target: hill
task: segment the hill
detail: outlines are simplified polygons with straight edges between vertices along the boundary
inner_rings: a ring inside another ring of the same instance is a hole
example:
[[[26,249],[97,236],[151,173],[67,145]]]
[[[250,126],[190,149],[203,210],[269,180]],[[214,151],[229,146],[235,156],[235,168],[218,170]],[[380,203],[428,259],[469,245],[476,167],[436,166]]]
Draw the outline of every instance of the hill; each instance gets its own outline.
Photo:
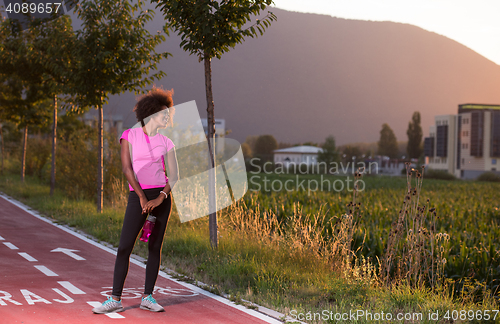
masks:
[[[334,135],[338,145],[355,142],[368,142],[378,140],[381,125],[387,121],[399,140],[406,140],[406,129],[413,112],[421,111],[424,135],[428,133],[428,126],[432,124],[435,115],[457,113],[458,104],[470,102],[493,104],[500,104],[500,93],[497,88],[500,83],[500,66],[494,63],[456,41],[411,25],[398,23],[349,20],[323,15],[292,12],[273,9],[278,18],[262,37],[249,39],[218,60],[213,60],[213,81],[216,118],[224,118],[228,129],[232,130],[231,137],[243,142],[247,135],[272,134],[280,142],[322,142],[330,134]],[[172,53],[173,57],[163,61],[159,68],[168,74],[159,84],[175,91],[174,100],[177,104],[195,99],[202,117],[206,115],[203,66],[194,56],[190,56],[179,48],[180,37],[172,34],[160,48]],[[135,123],[132,107],[135,101],[133,93],[112,97],[104,112],[118,114],[124,117],[126,127]],[[152,31],[160,30],[163,24],[161,14],[147,27]]]

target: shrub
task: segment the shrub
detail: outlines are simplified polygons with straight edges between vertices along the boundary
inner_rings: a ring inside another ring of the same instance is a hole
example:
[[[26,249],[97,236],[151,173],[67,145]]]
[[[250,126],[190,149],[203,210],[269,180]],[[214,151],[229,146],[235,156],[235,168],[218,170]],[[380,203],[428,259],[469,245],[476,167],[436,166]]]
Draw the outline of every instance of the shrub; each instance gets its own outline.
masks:
[[[43,171],[46,164],[50,165],[51,149],[51,142],[50,138],[44,138],[40,136],[28,138],[27,144],[26,157],[26,175],[32,175],[36,176],[40,179],[44,178],[43,177]]]
[[[89,127],[81,130],[70,135],[69,138],[59,142],[57,153],[57,162],[56,181],[57,187],[63,189],[69,197],[80,199],[88,199],[95,200],[97,191],[97,154],[98,148],[97,130]],[[121,199],[123,195],[122,191],[126,189],[122,175],[120,153],[120,149],[116,134],[112,133],[105,133],[104,138],[104,191],[105,199],[114,202]]]
[[[96,196],[97,188],[96,189],[97,173],[97,151],[96,147],[97,141],[97,131],[90,129],[71,134],[66,140],[59,142],[56,157],[56,163],[57,167],[56,176],[56,185],[64,191],[69,197],[77,199],[89,199],[93,200]]]
[[[424,178],[429,179],[449,180],[456,180],[456,177],[452,174],[449,173],[445,170],[425,169],[424,174]]]
[[[498,182],[500,182],[500,175],[496,173],[492,172],[484,172],[476,179],[479,181]]]

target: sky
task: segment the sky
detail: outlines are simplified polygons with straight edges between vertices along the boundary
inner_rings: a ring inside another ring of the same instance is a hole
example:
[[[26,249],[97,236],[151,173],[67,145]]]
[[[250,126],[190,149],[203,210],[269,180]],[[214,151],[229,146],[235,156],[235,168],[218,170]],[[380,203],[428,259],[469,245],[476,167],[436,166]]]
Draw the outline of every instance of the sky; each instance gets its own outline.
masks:
[[[282,9],[293,11],[324,14],[340,18],[377,21],[389,21],[412,24],[452,39],[470,48],[495,63],[500,64],[500,5],[500,0],[356,0],[274,0],[275,6]]]
[[[500,20],[498,16],[500,12],[500,0],[274,0],[275,6],[282,9],[294,11],[324,14],[342,18],[351,19],[379,21],[389,21],[412,24],[447,37],[456,41],[470,48],[495,63],[500,65]],[[4,3],[4,0],[0,0],[0,5]]]

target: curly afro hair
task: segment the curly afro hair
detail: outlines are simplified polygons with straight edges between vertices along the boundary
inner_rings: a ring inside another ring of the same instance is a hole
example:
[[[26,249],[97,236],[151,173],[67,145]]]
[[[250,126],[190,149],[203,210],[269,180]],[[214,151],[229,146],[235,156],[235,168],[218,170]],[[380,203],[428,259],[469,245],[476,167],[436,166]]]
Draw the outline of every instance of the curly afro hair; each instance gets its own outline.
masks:
[[[172,98],[173,94],[173,90],[165,90],[158,88],[154,87],[151,91],[139,98],[137,103],[133,110],[135,111],[137,120],[141,121],[154,114],[162,110],[164,106],[170,108],[173,106],[173,102]]]

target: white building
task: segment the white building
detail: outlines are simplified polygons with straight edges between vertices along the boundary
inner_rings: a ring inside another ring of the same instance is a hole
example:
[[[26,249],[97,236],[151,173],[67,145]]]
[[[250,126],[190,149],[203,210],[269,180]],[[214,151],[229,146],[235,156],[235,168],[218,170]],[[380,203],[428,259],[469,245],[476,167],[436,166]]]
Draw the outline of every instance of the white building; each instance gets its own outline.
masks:
[[[435,125],[429,127],[429,135],[424,142],[424,154],[426,158],[426,162],[431,169],[445,170],[458,177],[466,179],[474,179],[484,172],[489,171],[500,173],[500,105],[464,104],[459,106],[458,115],[443,115],[435,117]]]
[[[287,166],[291,163],[299,164],[304,163],[302,164],[312,165],[317,163],[318,153],[323,152],[322,148],[311,146],[296,146],[282,149],[278,149],[273,151],[274,155],[274,164],[281,164]]]
[[[372,159],[365,161],[366,167],[365,172],[369,172],[371,174],[378,174],[396,176],[400,176],[403,174],[403,170],[406,170],[406,163],[410,163],[411,168],[416,168],[418,160],[414,159],[406,160],[408,159],[392,159],[387,156],[376,156]]]

